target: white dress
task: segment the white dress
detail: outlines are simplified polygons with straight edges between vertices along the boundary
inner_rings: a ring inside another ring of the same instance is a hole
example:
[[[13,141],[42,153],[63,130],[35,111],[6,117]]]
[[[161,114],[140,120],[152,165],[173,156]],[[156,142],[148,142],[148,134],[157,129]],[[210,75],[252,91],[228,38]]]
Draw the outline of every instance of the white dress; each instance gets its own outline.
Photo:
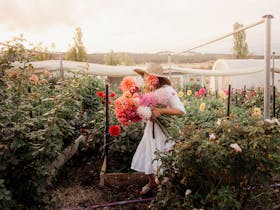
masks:
[[[174,142],[165,143],[166,137],[158,125],[155,122],[154,129],[155,138],[153,138],[153,132],[152,134],[153,126],[153,121],[148,121],[145,128],[143,136],[137,148],[132,161],[131,168],[137,171],[147,174],[157,173],[157,169],[161,163],[160,161],[153,161],[155,158],[155,151],[159,150],[160,151],[165,151],[169,150],[173,146]],[[170,86],[166,86],[161,87],[167,92],[168,100],[168,107],[172,108],[176,108],[180,110],[185,113],[185,109],[182,103],[178,97],[176,91]]]

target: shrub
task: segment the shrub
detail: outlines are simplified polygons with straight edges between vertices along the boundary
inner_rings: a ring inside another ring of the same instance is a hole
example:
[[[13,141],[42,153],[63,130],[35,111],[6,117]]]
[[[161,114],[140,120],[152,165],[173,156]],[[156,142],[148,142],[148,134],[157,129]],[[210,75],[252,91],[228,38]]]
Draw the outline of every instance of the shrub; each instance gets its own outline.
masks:
[[[163,173],[160,179],[163,180],[155,201],[152,206],[157,209],[191,209],[195,208],[210,209],[251,209],[257,206],[263,209],[269,209],[273,208],[273,204],[272,199],[274,190],[270,186],[273,175],[279,174],[280,170],[279,166],[280,162],[280,131],[278,123],[269,123],[260,119],[248,117],[247,121],[243,122],[238,118],[233,117],[229,119],[223,119],[218,125],[214,121],[211,127],[202,129],[190,129],[186,127],[185,134],[188,138],[176,144],[172,150],[167,154],[159,154],[162,164]]]
[[[46,78],[42,78],[32,74],[32,69],[28,68],[12,72],[16,76],[3,76],[1,83],[4,88],[1,93],[0,124],[0,150],[1,154],[0,161],[0,172],[1,178],[5,180],[5,187],[11,192],[11,196],[20,204],[27,205],[34,204],[40,200],[42,195],[46,192],[48,172],[48,167],[51,163],[65,147],[69,145],[78,135],[76,129],[79,125],[80,98],[76,93],[76,87],[72,81],[66,81],[54,89],[50,88]]]

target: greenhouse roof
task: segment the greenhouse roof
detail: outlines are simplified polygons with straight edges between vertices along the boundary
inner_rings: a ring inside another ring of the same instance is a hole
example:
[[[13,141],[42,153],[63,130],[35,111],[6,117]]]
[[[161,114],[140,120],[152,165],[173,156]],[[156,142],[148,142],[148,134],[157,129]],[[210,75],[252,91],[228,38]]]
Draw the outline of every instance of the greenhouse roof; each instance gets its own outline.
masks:
[[[42,61],[30,62],[37,71],[38,72],[47,70],[55,72],[60,70],[62,64],[62,66],[64,71],[77,72],[81,72],[86,73],[90,75],[107,76],[111,77],[134,76],[138,75],[134,71],[135,68],[145,69],[145,66],[116,66],[97,64],[93,63],[70,61],[51,60]],[[169,74],[169,70],[172,74],[191,74],[195,75],[216,76],[230,76],[248,74],[259,72],[263,71],[264,67],[264,60],[250,59],[220,59],[215,62],[213,66],[212,70],[186,68],[184,67],[171,66],[170,70],[168,66],[163,64],[165,74]],[[276,67],[280,66],[280,60],[275,60]],[[19,63],[15,63],[14,66],[18,67],[23,65]],[[276,68],[275,72],[279,73],[280,69]]]

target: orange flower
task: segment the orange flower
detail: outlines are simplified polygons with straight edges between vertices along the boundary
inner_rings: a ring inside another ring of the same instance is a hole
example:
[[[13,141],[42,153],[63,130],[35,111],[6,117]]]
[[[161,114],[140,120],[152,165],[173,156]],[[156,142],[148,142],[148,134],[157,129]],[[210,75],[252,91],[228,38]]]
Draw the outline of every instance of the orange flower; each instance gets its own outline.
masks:
[[[125,91],[123,94],[123,97],[127,98],[131,98],[132,96],[132,95],[129,91]]]
[[[120,84],[120,88],[123,92],[128,91],[132,90],[131,89],[131,88],[136,87],[138,88],[138,86],[136,82],[136,79],[133,77],[124,77],[121,83]]]

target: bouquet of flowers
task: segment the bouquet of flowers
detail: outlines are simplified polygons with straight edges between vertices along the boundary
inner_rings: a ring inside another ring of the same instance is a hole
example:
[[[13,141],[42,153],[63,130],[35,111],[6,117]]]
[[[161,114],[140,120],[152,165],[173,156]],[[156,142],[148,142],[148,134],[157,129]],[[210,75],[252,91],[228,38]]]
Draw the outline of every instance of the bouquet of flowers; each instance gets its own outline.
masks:
[[[121,97],[117,98],[114,103],[115,108],[114,112],[119,122],[122,126],[127,126],[131,124],[131,122],[138,122],[142,120],[137,113],[137,108],[139,105],[140,97],[138,91],[139,93],[139,88],[137,84],[135,79],[132,77],[125,77],[122,81],[120,85],[120,88],[123,93]]]
[[[164,90],[160,89],[159,88],[156,92],[152,92],[141,95],[139,105],[137,109],[137,113],[140,118],[145,121],[150,120],[151,120],[152,115],[152,109],[156,107],[157,108],[163,108],[167,107],[168,99],[168,95]],[[152,119],[155,123],[157,123],[165,135],[169,138],[174,137],[174,135],[178,133],[178,131],[176,128],[176,122],[174,117],[170,115],[162,115],[155,119]],[[153,134],[154,136],[154,131]]]
[[[122,126],[127,126],[134,122],[144,121],[151,120],[158,124],[167,138],[175,137],[178,133],[177,125],[176,121],[174,117],[170,115],[162,115],[155,119],[151,119],[152,115],[152,108],[163,108],[167,107],[169,97],[167,92],[162,89],[158,89],[154,91],[158,85],[159,81],[156,76],[151,75],[146,77],[144,81],[144,94],[139,95],[139,87],[133,77],[125,77],[120,84],[120,88],[123,93],[121,97],[117,98],[114,103],[115,107],[114,111],[116,116],[118,120]]]

